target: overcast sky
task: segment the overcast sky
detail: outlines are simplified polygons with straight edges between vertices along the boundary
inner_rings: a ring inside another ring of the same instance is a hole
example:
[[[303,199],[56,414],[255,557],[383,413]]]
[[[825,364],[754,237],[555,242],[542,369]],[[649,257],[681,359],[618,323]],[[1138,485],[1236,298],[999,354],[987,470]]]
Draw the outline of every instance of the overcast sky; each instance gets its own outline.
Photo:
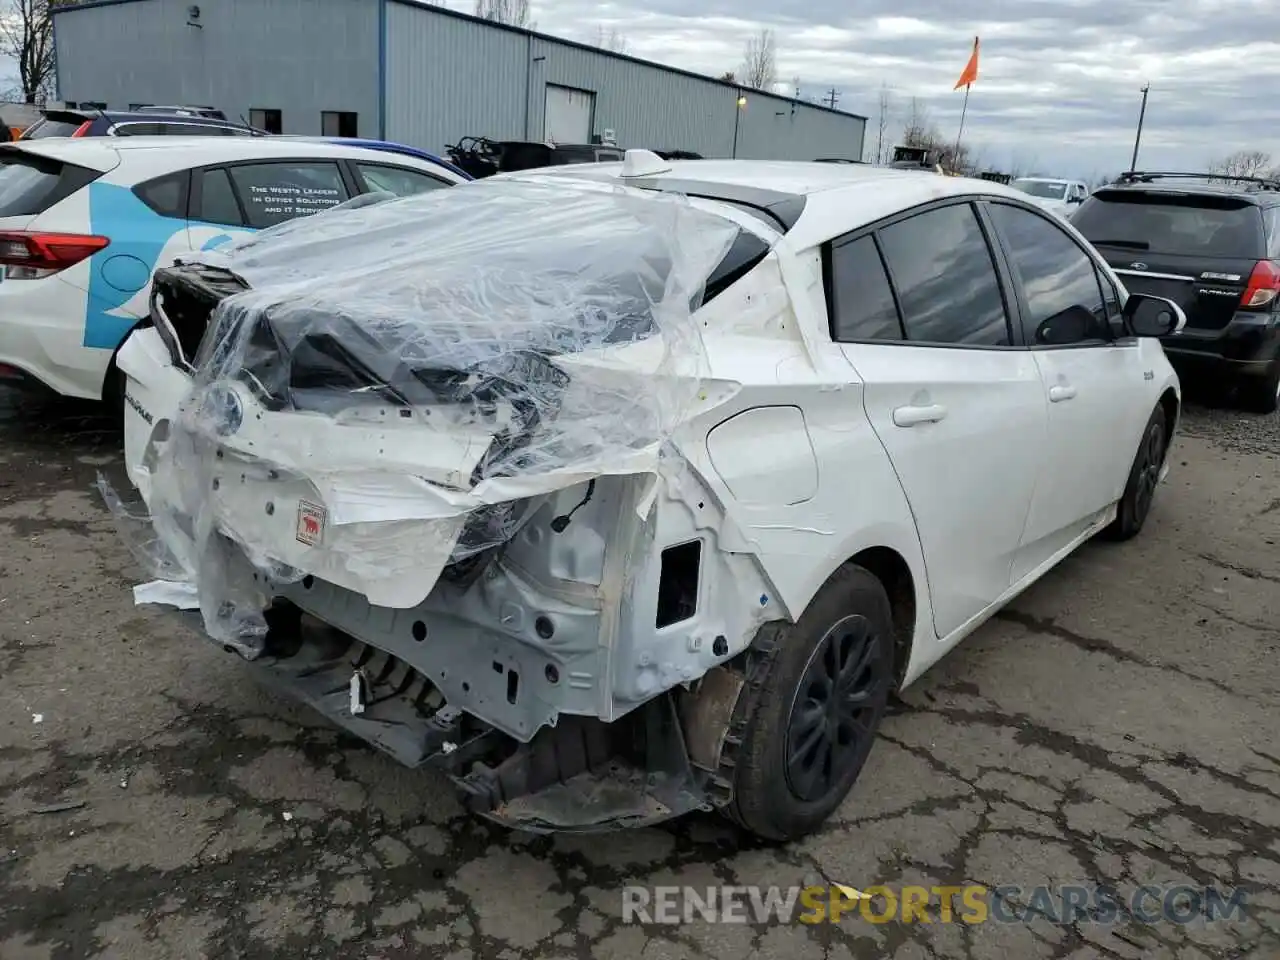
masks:
[[[994,166],[1006,170],[1013,161],[1063,175],[1113,174],[1128,167],[1144,81],[1151,84],[1139,166],[1168,169],[1198,168],[1234,149],[1267,149],[1280,165],[1280,37],[1275,0],[866,0],[854,4],[845,0],[624,0],[604,5],[581,0],[531,0],[538,30],[590,42],[602,23],[625,34],[629,53],[714,75],[738,66],[746,39],[766,26],[776,31],[779,79],[800,78],[801,95],[839,89],[838,107],[870,116],[868,142],[875,140],[879,88],[888,84],[897,108],[886,136],[897,138],[909,99],[919,97],[945,136],[956,134],[964,92],[952,89],[969,56],[974,35],[982,37],[980,76],[971,93],[963,138]],[[471,11],[467,0],[448,0],[448,6]]]
[[[1198,168],[1235,149],[1265,149],[1280,163],[1280,44],[1274,0],[949,0],[776,0],[619,0],[610,4],[581,0],[532,0],[532,16],[541,32],[592,43],[601,27],[618,29],[633,55],[715,75],[738,67],[747,38],[768,26],[777,36],[779,80],[799,77],[801,95],[823,95],[833,85],[839,92],[838,107],[869,116],[868,140],[874,150],[879,89],[887,83],[895,107],[886,138],[896,141],[911,97],[918,97],[945,136],[956,134],[964,92],[951,90],[968,57],[974,34],[982,38],[980,76],[971,93],[964,138],[993,168],[1008,169],[1012,163],[1062,175],[1112,174],[1128,166],[1144,81],[1152,85],[1139,167],[1170,169]],[[445,0],[444,5],[471,12],[475,0]],[[0,63],[0,78],[13,72]]]

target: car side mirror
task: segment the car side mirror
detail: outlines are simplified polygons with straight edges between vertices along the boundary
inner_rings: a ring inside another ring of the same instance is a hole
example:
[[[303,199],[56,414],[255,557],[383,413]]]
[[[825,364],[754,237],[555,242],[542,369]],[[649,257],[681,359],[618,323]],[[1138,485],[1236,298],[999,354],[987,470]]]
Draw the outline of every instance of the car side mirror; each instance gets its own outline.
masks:
[[[1076,195],[1069,198],[1068,202],[1072,204],[1080,204],[1084,202],[1084,198]]]
[[[1148,294],[1130,293],[1123,308],[1123,315],[1126,325],[1137,337],[1161,337],[1179,333],[1186,325],[1186,317],[1184,311],[1174,302],[1165,298],[1153,296]]]

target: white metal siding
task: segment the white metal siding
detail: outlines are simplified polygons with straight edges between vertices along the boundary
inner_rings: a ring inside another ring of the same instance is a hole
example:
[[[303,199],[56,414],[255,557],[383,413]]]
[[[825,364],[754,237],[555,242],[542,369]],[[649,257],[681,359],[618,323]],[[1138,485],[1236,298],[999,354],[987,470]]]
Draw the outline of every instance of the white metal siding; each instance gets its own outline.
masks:
[[[547,86],[552,85],[594,92],[593,135],[613,129],[620,147],[693,150],[709,157],[733,157],[735,117],[738,113],[736,157],[762,159],[861,158],[865,121],[860,118],[754,91],[744,91],[748,104],[739,111],[736,104],[740,91],[732,86],[566,43],[453,16],[432,7],[394,0],[386,8],[386,101],[388,138],[439,151],[466,135],[482,135],[497,139],[539,139],[546,127]]]
[[[544,138],[551,142],[570,144],[591,143],[594,93],[549,84],[545,87]]]
[[[112,109],[127,109],[131,103],[207,104],[248,120],[250,108],[280,108],[284,133],[320,135],[322,110],[357,112],[360,135],[378,136],[378,0],[198,0],[200,27],[188,25],[191,0],[137,0],[133,2],[71,10],[54,16],[61,100],[105,101]]]

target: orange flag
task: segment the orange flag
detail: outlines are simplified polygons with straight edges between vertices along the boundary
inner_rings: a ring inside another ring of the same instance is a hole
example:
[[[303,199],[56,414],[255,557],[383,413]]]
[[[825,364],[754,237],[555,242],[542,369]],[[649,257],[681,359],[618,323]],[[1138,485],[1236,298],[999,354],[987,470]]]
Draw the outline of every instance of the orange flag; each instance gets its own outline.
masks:
[[[978,77],[979,53],[979,38],[975,36],[972,53],[959,79],[953,89],[957,90],[961,88],[970,86]]]

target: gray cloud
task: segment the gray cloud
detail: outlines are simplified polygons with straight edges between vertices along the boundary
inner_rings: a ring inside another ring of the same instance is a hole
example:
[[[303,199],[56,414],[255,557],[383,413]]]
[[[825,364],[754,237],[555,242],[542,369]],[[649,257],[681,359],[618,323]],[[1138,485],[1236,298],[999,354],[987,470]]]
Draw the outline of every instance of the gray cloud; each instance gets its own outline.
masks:
[[[542,31],[589,42],[600,24],[617,27],[626,37],[632,54],[715,75],[737,66],[745,40],[765,25],[776,30],[780,81],[799,76],[802,95],[818,95],[833,86],[841,92],[838,107],[871,116],[874,129],[880,87],[887,84],[896,108],[888,129],[891,137],[900,133],[908,103],[915,97],[945,136],[955,134],[964,93],[952,90],[977,35],[983,38],[980,77],[971,92],[964,139],[993,165],[1028,164],[1064,174],[1112,173],[1128,166],[1143,83],[1152,84],[1139,166],[1168,169],[1199,168],[1234,149],[1263,149],[1280,159],[1280,43],[1274,40],[1272,0],[995,0],[963,5],[945,0],[867,0],[855,6],[844,0],[698,0],[618,0],[600,5],[580,0],[533,0],[533,15]],[[462,0],[449,0],[448,5],[468,9]]]
[[[1063,174],[1113,173],[1128,166],[1143,82],[1152,83],[1140,166],[1168,169],[1199,168],[1234,149],[1266,149],[1280,165],[1280,41],[1275,40],[1273,0],[992,0],[966,4],[937,0],[786,0],[615,0],[533,0],[533,15],[541,31],[590,43],[601,25],[619,29],[633,55],[715,75],[738,66],[745,40],[766,25],[777,33],[780,81],[799,77],[801,94],[819,96],[832,86],[840,91],[839,108],[870,116],[869,135],[874,136],[880,87],[887,84],[894,105],[888,131],[891,140],[900,133],[908,104],[914,97],[946,137],[956,134],[964,93],[952,90],[977,34],[983,39],[980,78],[971,90],[964,140],[994,167],[1017,162]],[[473,0],[445,0],[444,5],[470,12]],[[0,59],[0,79],[17,72]]]

